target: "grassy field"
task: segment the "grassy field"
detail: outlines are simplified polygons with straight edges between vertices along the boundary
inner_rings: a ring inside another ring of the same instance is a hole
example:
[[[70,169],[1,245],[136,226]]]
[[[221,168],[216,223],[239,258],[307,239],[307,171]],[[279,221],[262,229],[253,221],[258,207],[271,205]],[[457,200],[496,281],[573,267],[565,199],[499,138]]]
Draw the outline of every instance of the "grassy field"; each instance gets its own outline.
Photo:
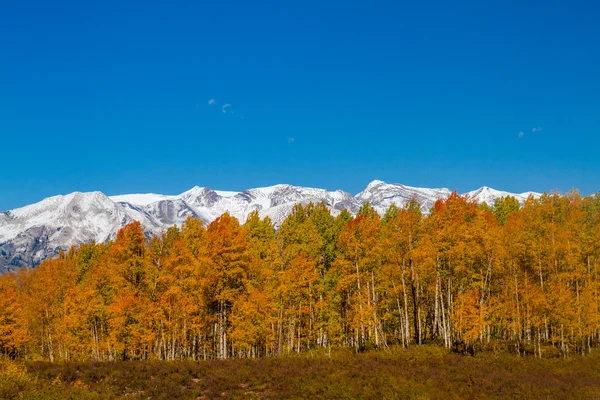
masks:
[[[394,399],[463,399],[500,398],[523,399],[600,399],[600,354],[594,353],[585,357],[578,356],[567,359],[541,359],[504,354],[482,353],[474,357],[455,354],[436,347],[421,347],[407,350],[397,349],[385,352],[370,352],[359,354],[343,351],[334,352],[330,357],[324,354],[308,354],[292,357],[197,362],[189,361],[135,361],[104,363],[82,362],[57,363],[39,362],[20,363],[5,360],[0,363],[0,399],[184,399],[237,398],[241,399],[320,398],[350,399],[359,398]]]

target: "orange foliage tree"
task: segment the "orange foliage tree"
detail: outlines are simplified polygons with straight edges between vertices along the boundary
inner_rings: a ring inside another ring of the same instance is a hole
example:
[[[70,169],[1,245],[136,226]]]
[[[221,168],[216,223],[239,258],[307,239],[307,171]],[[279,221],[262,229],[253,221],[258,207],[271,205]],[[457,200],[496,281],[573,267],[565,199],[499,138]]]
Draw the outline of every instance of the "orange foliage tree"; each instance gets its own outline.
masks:
[[[278,228],[257,212],[251,213],[243,225],[227,212],[205,227],[200,220],[189,218],[182,226],[172,227],[157,237],[147,238],[138,221],[123,227],[111,242],[76,246],[36,267],[0,277],[0,352],[12,357],[49,360],[198,359],[269,356],[344,345],[358,350],[433,343],[472,352],[489,345],[505,346],[518,352],[538,355],[586,353],[600,345],[600,195],[582,198],[576,191],[564,195],[546,194],[537,199],[529,198],[522,206],[513,198],[498,199],[491,208],[455,193],[437,202],[431,210],[422,210],[416,199],[400,207],[392,204],[382,217],[367,203],[354,218],[346,211],[331,213],[325,204],[297,204]]]

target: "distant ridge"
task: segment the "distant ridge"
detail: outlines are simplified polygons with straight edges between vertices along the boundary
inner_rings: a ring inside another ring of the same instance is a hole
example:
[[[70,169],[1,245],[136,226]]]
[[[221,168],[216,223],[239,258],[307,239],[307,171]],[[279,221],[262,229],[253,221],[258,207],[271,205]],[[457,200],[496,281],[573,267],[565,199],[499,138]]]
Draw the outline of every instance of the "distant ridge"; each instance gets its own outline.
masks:
[[[423,211],[427,212],[438,199],[444,199],[452,193],[448,188],[418,188],[375,180],[355,196],[340,190],[334,191],[281,184],[267,187],[250,189],[240,192],[214,190],[197,186],[178,195],[146,194],[131,194],[108,196],[100,192],[78,192],[50,197],[34,204],[0,213],[0,273],[36,264],[73,245],[92,241],[101,242],[111,239],[122,226],[134,221],[140,221],[148,235],[155,235],[165,230],[170,226],[183,223],[188,216],[198,218],[208,223],[227,211],[243,223],[248,215],[256,209],[262,217],[269,216],[275,226],[279,226],[296,203],[324,202],[335,216],[345,209],[355,214],[363,203],[369,202],[379,213],[383,213],[393,203],[401,207],[414,198],[419,202]],[[480,202],[493,203],[496,198],[512,195],[522,203],[530,196],[539,197],[540,193],[528,192],[517,194],[500,191],[485,186],[464,194]]]

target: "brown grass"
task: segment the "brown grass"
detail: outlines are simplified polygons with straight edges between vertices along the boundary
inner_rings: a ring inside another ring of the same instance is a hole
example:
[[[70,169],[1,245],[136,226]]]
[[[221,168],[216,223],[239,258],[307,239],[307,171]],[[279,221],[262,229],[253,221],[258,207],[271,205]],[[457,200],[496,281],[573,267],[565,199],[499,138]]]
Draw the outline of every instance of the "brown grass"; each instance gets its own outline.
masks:
[[[134,361],[94,363],[90,362],[72,362],[64,363],[30,362],[23,365],[7,361],[0,362],[0,398],[5,399],[211,399],[215,398],[264,399],[290,398],[337,399],[375,398],[380,399],[477,399],[486,398],[539,399],[600,399],[600,354],[594,353],[585,357],[542,359],[505,354],[481,353],[474,357],[455,354],[439,348],[425,346],[408,350],[396,349],[385,352],[371,352],[356,354],[341,350],[333,353],[331,359],[325,354],[307,354],[290,357],[195,362],[191,361]]]

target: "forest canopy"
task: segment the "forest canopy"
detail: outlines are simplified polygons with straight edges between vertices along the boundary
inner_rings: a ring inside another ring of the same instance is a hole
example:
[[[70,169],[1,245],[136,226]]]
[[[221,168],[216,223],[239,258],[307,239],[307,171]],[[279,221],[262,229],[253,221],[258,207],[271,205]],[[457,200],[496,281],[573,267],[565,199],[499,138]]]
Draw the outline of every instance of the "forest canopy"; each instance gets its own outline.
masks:
[[[181,227],[173,226],[160,236],[147,240],[138,221],[122,228],[114,241],[78,245],[34,268],[0,276],[0,352],[16,358],[43,360],[209,359],[217,358],[273,356],[319,348],[349,347],[359,351],[399,345],[405,347],[427,343],[472,350],[496,343],[517,352],[569,354],[586,353],[600,344],[600,305],[598,268],[600,260],[600,194],[584,198],[572,191],[566,195],[544,194],[539,200],[531,197],[521,206],[512,196],[500,199],[490,206],[456,194],[436,202],[429,214],[423,215],[416,200],[401,208],[392,205],[382,217],[366,203],[355,217],[345,210],[333,217],[325,204],[297,205],[276,231],[270,220],[253,211],[243,224],[226,213],[205,227],[200,220],[190,218]]]

